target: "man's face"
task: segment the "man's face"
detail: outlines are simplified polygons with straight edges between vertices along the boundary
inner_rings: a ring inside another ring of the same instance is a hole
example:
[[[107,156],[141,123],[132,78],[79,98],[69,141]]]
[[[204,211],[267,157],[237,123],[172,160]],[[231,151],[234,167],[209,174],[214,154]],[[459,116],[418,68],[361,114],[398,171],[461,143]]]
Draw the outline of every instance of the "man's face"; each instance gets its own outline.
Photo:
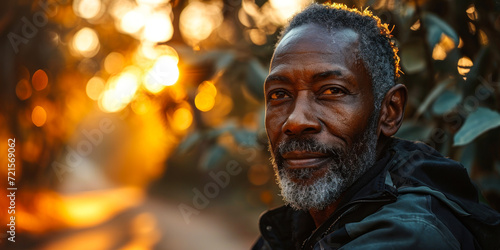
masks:
[[[375,162],[376,130],[376,117],[374,113],[374,100],[370,78],[358,54],[359,35],[351,29],[345,29],[330,31],[313,24],[306,24],[293,29],[283,38],[276,49],[271,63],[270,72],[265,84],[266,108],[266,128],[269,140],[273,163],[285,201],[297,209],[323,209],[337,199],[341,193],[366,171]]]

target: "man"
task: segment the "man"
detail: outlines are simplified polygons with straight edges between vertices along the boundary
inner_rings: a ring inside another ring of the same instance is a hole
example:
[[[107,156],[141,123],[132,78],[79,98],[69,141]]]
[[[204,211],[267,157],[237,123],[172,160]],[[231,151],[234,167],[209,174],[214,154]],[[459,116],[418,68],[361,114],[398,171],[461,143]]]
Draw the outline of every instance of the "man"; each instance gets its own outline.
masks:
[[[276,47],[264,88],[266,99],[266,126],[274,168],[286,205],[262,214],[260,221],[261,236],[253,249],[334,249],[338,248],[387,249],[461,249],[486,248],[499,249],[500,218],[495,211],[478,203],[477,192],[463,167],[458,163],[443,157],[438,152],[422,143],[415,143],[393,138],[402,123],[407,96],[406,86],[396,83],[399,70],[399,60],[387,26],[366,10],[362,12],[339,4],[327,5],[313,4],[293,18],[285,29]]]

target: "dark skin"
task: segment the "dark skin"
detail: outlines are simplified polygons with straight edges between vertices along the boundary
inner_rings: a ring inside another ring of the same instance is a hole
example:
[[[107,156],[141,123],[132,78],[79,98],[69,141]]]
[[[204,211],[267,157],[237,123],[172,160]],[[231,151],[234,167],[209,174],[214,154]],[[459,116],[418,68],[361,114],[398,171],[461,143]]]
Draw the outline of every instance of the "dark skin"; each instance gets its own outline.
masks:
[[[355,31],[348,29],[329,31],[314,24],[307,24],[292,29],[281,41],[275,51],[264,87],[266,99],[266,129],[272,151],[281,142],[289,138],[310,138],[326,145],[333,145],[338,148],[347,149],[359,138],[368,127],[368,119],[374,110],[374,98],[371,79],[358,54],[360,36]],[[407,88],[398,83],[388,91],[382,103],[377,129],[377,156],[383,150],[388,138],[396,133],[402,122],[407,95]],[[330,161],[329,156],[316,152],[301,152],[284,153],[284,167],[292,169],[309,168],[314,170],[313,177],[304,184],[312,183],[326,172],[324,166]],[[313,209],[309,211],[318,227],[335,211],[340,198],[322,210]]]

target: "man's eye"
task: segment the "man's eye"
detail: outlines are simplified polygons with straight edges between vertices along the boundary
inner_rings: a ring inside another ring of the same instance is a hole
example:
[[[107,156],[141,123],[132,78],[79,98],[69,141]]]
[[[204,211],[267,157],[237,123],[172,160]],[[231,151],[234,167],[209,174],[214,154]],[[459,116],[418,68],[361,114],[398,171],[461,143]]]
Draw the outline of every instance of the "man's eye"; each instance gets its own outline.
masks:
[[[284,91],[277,91],[273,93],[272,93],[270,97],[270,99],[274,100],[287,98],[291,97]]]
[[[323,94],[328,95],[338,95],[345,94],[346,92],[340,88],[334,87],[330,87],[332,88],[329,88],[323,92]]]

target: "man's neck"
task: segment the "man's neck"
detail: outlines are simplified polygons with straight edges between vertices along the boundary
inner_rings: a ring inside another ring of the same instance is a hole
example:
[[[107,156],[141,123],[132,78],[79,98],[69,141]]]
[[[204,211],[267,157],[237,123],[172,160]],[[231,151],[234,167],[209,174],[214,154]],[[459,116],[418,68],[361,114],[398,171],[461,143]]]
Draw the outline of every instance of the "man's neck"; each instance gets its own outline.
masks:
[[[338,206],[343,196],[343,194],[341,194],[341,196],[334,202],[325,208],[321,210],[314,209],[310,209],[309,212],[313,219],[317,228],[322,224],[334,213]]]

